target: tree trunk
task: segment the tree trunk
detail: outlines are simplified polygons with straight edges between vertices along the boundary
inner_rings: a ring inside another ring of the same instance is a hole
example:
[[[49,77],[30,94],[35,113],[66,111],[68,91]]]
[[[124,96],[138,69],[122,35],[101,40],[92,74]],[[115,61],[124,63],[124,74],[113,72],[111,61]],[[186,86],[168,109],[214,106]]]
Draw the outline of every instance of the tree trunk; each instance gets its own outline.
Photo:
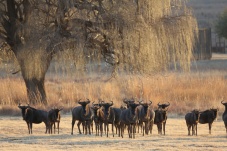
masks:
[[[33,48],[32,50],[23,47],[18,50],[16,56],[21,70],[22,76],[24,80],[26,86],[28,99],[30,104],[37,104],[41,103],[42,104],[47,105],[47,99],[44,82],[46,73],[50,65],[50,63],[52,59],[52,55],[48,55],[47,51],[42,49],[36,50],[38,49]],[[33,43],[33,47],[35,44],[37,43]]]
[[[42,79],[35,78],[35,77],[31,79],[27,79],[26,77],[23,77],[26,85],[28,98],[31,105],[32,104],[36,104],[40,103],[46,105],[47,105],[47,101],[45,89],[44,84],[44,78],[46,77],[40,78]]]

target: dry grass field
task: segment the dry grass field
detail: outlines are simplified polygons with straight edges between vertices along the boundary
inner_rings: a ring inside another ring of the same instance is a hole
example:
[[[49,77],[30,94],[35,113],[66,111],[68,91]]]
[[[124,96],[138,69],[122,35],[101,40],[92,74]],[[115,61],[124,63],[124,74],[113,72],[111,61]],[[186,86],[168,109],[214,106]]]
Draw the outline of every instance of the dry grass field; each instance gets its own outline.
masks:
[[[60,125],[60,134],[44,134],[45,128],[44,123],[33,126],[33,134],[29,136],[26,124],[22,119],[21,114],[17,106],[18,101],[26,99],[26,93],[23,80],[18,77],[12,78],[2,78],[0,83],[2,90],[0,93],[1,101],[0,132],[0,146],[1,150],[43,150],[101,150],[180,150],[225,150],[227,137],[221,116],[224,110],[224,106],[219,102],[227,97],[226,91],[227,89],[226,81],[227,71],[227,55],[219,54],[213,54],[212,60],[203,60],[192,63],[192,68],[190,73],[174,72],[156,75],[149,77],[137,78],[133,77],[129,80],[126,78],[119,78],[106,82],[101,80],[82,81],[70,82],[67,77],[47,76],[46,87],[49,99],[49,106],[45,107],[41,106],[35,106],[47,110],[54,106],[63,106],[62,119]],[[158,102],[170,102],[169,115],[166,131],[166,136],[158,135],[156,124],[153,130],[153,135],[144,136],[140,133],[136,135],[136,139],[129,139],[126,133],[123,138],[112,137],[89,135],[79,135],[75,125],[73,137],[71,134],[71,116],[70,109],[76,105],[75,100],[79,97],[85,97],[86,96],[92,100],[96,100],[100,95],[105,100],[113,100],[115,106],[121,105],[121,98],[134,93],[138,97],[142,94],[146,100],[151,99],[153,102],[153,108],[156,108]],[[203,125],[199,124],[198,129],[198,136],[188,136],[184,116],[188,112],[195,108],[203,110],[212,107],[219,107],[219,113],[218,120],[213,123],[212,135],[209,135],[208,124]]]
[[[85,151],[108,150],[172,150],[176,151],[189,150],[216,150],[221,151],[226,149],[227,136],[221,116],[224,110],[224,106],[220,102],[227,99],[227,54],[213,54],[212,60],[203,60],[192,62],[191,67],[191,72],[185,73],[180,71],[168,72],[161,74],[155,74],[148,77],[140,76],[120,76],[108,81],[101,75],[94,77],[88,75],[84,81],[84,75],[74,74],[65,74],[63,69],[59,71],[52,67],[49,70],[46,77],[45,85],[48,101],[48,106],[36,105],[35,107],[48,110],[54,106],[63,107],[62,118],[60,125],[60,134],[44,134],[45,128],[44,123],[33,126],[33,134],[29,136],[26,124],[22,119],[20,111],[17,106],[19,102],[26,104],[27,100],[25,84],[20,74],[14,75],[10,74],[11,67],[7,64],[0,66],[0,85],[1,89],[0,94],[0,150],[21,150],[25,151],[32,150],[81,150]],[[100,98],[106,101],[113,101],[115,106],[122,106],[122,99],[131,97],[142,98],[146,101],[152,100],[154,109],[156,109],[158,102],[170,102],[169,115],[167,123],[166,136],[158,135],[156,124],[153,130],[153,135],[144,136],[140,133],[136,135],[136,139],[129,139],[126,133],[124,138],[114,137],[110,136],[109,138],[92,135],[79,135],[75,125],[74,135],[71,135],[71,115],[70,110],[77,105],[76,101],[81,98],[84,99],[88,98],[92,101],[96,101]],[[213,123],[212,135],[209,136],[208,125],[198,125],[198,136],[188,136],[184,116],[185,114],[193,109],[205,110],[212,107],[219,107],[219,113],[218,120]],[[217,16],[227,5],[227,0],[190,0],[190,5],[194,8],[195,14],[200,24],[206,26],[212,26]]]
[[[218,117],[218,120],[213,123],[212,134],[209,136],[208,125],[198,125],[198,136],[188,136],[185,121],[183,117],[170,117],[167,121],[166,132],[165,136],[158,135],[156,124],[153,129],[153,133],[143,137],[141,133],[136,133],[136,139],[129,139],[126,133],[123,139],[117,136],[113,137],[111,136],[107,138],[106,136],[101,137],[94,134],[90,135],[78,134],[77,128],[74,129],[74,135],[71,135],[71,115],[64,114],[62,118],[60,125],[60,134],[45,134],[45,124],[33,125],[33,134],[29,136],[26,124],[22,119],[22,117],[0,117],[0,145],[1,151],[18,150],[28,151],[33,150],[33,151],[56,150],[54,151],[63,150],[79,150],[84,151],[111,150],[115,151],[124,150],[139,150],[144,151],[159,150],[180,151],[185,150],[189,151],[198,150],[215,151],[213,150],[222,151],[226,150],[227,145],[226,142],[227,138],[221,117]]]

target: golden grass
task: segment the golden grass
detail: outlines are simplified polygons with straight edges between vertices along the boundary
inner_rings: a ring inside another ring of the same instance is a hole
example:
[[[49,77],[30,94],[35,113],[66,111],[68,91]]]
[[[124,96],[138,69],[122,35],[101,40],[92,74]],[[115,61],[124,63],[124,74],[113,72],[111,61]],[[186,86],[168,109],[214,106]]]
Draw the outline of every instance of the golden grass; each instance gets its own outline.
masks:
[[[48,77],[45,84],[49,106],[43,107],[39,105],[38,107],[49,109],[54,106],[63,107],[66,112],[70,111],[70,109],[77,105],[78,100],[87,98],[97,103],[99,98],[105,101],[113,101],[115,106],[119,107],[122,103],[123,99],[132,97],[146,101],[152,100],[153,104],[153,107],[156,108],[158,102],[170,102],[171,105],[169,111],[176,114],[182,114],[195,108],[202,110],[213,107],[223,108],[220,102],[223,98],[227,98],[227,92],[226,94],[227,87],[226,83],[225,72],[215,71],[211,71],[207,73],[194,72],[188,73],[170,73],[162,75],[155,75],[150,77],[134,76],[120,76],[109,81],[95,80],[86,81],[70,80],[66,80],[60,77],[53,78]],[[17,108],[18,102],[27,103],[27,97],[25,85],[21,78],[17,78],[11,79],[7,78],[5,79],[0,79],[0,88],[1,86],[0,96],[1,112],[5,112],[5,108],[9,106]]]
[[[169,111],[174,114],[183,114],[195,108],[202,110],[213,107],[218,107],[222,113],[224,108],[220,101],[227,98],[227,76],[226,78],[227,73],[226,69],[227,63],[227,55],[213,54],[212,60],[204,60],[192,62],[192,69],[190,73],[176,72],[170,72],[154,75],[148,77],[142,76],[135,76],[119,75],[114,79],[107,81],[103,75],[98,76],[96,75],[90,76],[86,79],[85,75],[81,76],[73,74],[64,75],[59,73],[58,71],[52,70],[54,66],[51,66],[46,76],[45,85],[48,101],[48,106],[36,105],[35,107],[46,109],[48,110],[53,107],[64,107],[64,112],[69,112],[74,106],[78,105],[77,102],[80,99],[88,99],[97,103],[99,98],[105,101],[113,101],[115,106],[118,107],[121,105],[124,98],[132,98],[132,97],[146,101],[152,100],[153,104],[153,108],[156,108],[158,102],[170,102],[171,105]],[[1,89],[0,94],[0,114],[16,114],[20,115],[20,112],[17,106],[19,102],[24,104],[28,103],[27,98],[26,87],[21,75],[9,75],[0,79],[0,85]]]

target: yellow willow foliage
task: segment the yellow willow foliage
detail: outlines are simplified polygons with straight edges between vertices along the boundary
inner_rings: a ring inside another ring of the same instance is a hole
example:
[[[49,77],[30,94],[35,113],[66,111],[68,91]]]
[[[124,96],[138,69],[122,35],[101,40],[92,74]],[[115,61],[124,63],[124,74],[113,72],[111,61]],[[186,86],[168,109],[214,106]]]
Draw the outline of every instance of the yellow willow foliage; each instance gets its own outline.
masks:
[[[135,15],[135,20],[133,27],[124,29],[124,36],[125,48],[121,54],[126,54],[121,59],[129,63],[129,70],[131,68],[135,70],[145,72],[147,73],[159,71],[165,69],[172,63],[179,64],[183,70],[188,70],[190,63],[190,59],[192,59],[192,52],[194,44],[196,39],[197,33],[197,21],[193,16],[191,11],[184,6],[186,5],[179,0],[167,0],[163,1],[151,0],[144,0],[139,2],[139,13]]]
[[[96,40],[100,43],[104,42],[106,36],[111,46],[107,48],[113,51],[115,56],[111,56],[119,62],[118,66],[121,71],[127,71],[131,73],[151,73],[165,70],[172,65],[179,66],[184,70],[189,70],[193,49],[197,36],[197,22],[189,8],[187,8],[185,2],[181,0],[107,0],[97,1],[89,0],[85,1],[63,0],[53,1],[54,5],[45,10],[50,11],[48,16],[43,9],[50,5],[40,2],[35,3],[36,9],[32,12],[31,19],[27,28],[32,28],[20,31],[26,32],[25,37],[30,37],[20,49],[19,46],[17,55],[18,61],[21,66],[26,72],[24,76],[29,78],[36,77],[42,77],[48,65],[47,57],[48,55],[47,47],[49,43],[49,39],[56,39],[59,48],[53,48],[53,50],[61,50],[55,58],[63,67],[73,64],[82,71],[83,66],[89,63],[100,63],[104,62],[103,52],[101,46],[96,43],[89,47],[90,43],[89,39]],[[61,30],[69,32],[73,38],[58,37],[54,34]],[[95,26],[88,27],[84,25],[89,21]],[[67,71],[72,71],[70,67]],[[89,30],[89,35],[86,35]]]

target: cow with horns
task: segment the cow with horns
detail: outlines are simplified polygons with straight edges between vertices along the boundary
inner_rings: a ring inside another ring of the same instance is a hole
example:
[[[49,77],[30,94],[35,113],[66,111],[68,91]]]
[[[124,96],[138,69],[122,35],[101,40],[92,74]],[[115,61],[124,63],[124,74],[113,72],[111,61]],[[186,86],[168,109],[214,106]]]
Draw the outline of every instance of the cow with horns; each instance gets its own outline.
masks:
[[[138,116],[138,130],[139,132],[139,128],[141,125],[143,132],[143,137],[144,135],[144,131],[146,135],[147,133],[148,135],[149,130],[152,129],[153,126],[155,113],[151,107],[150,107],[152,103],[151,101],[148,103],[144,103],[141,101],[139,101],[139,105],[140,104],[137,108]]]
[[[160,104],[160,102],[156,105],[158,105],[158,109],[154,111],[156,112],[155,113],[154,124],[156,124],[158,129],[158,134],[162,134],[162,129],[165,136],[165,129],[167,118],[167,114],[168,108],[170,104],[169,101],[167,104],[163,103],[165,104]]]
[[[226,135],[227,133],[227,102],[224,102],[224,100],[220,102],[225,106],[225,110],[223,114],[222,115],[222,119],[224,122],[224,123],[226,130]]]
[[[79,99],[78,104],[80,104],[80,106],[78,106],[72,109],[72,129],[71,133],[73,136],[73,130],[75,122],[76,121],[78,121],[77,127],[78,125],[79,134],[81,134],[80,126],[81,122],[84,128],[85,125],[86,131],[86,135],[87,133],[87,128],[89,128],[89,134],[91,134],[90,129],[90,125],[93,117],[93,113],[90,104],[89,106],[90,100],[88,99],[85,101],[80,101]]]

